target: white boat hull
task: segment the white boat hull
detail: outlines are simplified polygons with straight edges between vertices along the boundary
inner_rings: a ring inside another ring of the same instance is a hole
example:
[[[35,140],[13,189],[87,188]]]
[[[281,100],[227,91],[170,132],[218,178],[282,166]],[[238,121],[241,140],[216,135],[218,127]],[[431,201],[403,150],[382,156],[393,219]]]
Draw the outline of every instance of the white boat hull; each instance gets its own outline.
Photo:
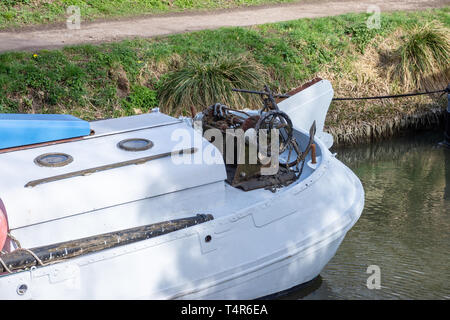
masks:
[[[362,212],[364,204],[364,191],[359,179],[327,150],[332,143],[322,131],[323,123],[333,92],[329,82],[322,81],[280,103],[280,107],[293,116],[294,136],[303,150],[309,142],[308,128],[312,119],[318,123],[318,133],[314,140],[317,150],[317,163],[313,164],[309,153],[300,177],[292,183],[273,192],[262,188],[245,192],[226,183],[226,168],[221,155],[203,136],[181,121],[156,112],[144,115],[95,122],[90,126],[96,134],[73,142],[57,144],[0,154],[0,199],[5,207],[11,234],[27,248],[34,248],[201,214],[213,215],[214,219],[197,225],[148,239],[63,260],[50,265],[33,267],[29,270],[0,274],[0,299],[254,299],[277,293],[307,282],[315,278],[334,255],[349,229],[355,224]],[[177,164],[169,158],[160,155],[193,147],[197,151],[194,158],[215,150],[220,158],[218,163]],[[38,168],[33,160],[41,154],[62,152],[73,156],[74,161],[65,167]],[[131,138],[152,140],[154,147],[137,153],[120,150],[117,145]],[[180,129],[188,139],[178,143],[172,136]],[[142,157],[156,157],[150,161],[134,165]],[[114,164],[114,170],[97,170]],[[117,166],[125,161],[133,165]]]
[[[323,172],[315,172],[308,181],[294,185],[262,202],[206,223],[151,239],[83,256],[56,264],[4,276],[0,278],[0,299],[254,299],[282,291],[311,280],[317,276],[336,252],[346,233],[358,219],[363,209],[364,197],[362,186],[356,176],[330,154],[329,162],[322,168]],[[325,194],[332,198],[338,196],[333,206],[323,206],[327,199],[317,199]],[[23,295],[18,294],[18,288],[24,285],[28,288]],[[207,235],[213,239],[209,242],[204,242]],[[283,203],[275,210],[274,206]]]

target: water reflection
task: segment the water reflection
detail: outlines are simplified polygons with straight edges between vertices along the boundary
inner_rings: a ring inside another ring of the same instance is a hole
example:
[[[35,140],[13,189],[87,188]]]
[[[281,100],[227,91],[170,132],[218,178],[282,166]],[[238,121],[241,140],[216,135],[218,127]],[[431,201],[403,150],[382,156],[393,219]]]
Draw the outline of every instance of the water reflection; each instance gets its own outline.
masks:
[[[359,221],[347,235],[336,255],[321,273],[322,282],[319,288],[302,299],[450,299],[450,151],[435,146],[442,138],[442,133],[421,133],[375,144],[345,149],[337,149],[338,158],[351,168],[362,181],[366,194],[365,209]],[[368,265],[378,265],[381,269],[381,290],[369,290],[366,286],[367,278],[371,275],[366,272]]]

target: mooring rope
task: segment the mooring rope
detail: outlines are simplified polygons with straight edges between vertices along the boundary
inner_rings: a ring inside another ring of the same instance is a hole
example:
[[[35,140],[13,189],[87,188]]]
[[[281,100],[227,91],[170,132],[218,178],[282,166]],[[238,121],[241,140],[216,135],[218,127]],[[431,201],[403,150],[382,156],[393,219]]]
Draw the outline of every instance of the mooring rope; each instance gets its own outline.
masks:
[[[18,248],[11,252],[11,253],[19,251],[24,251],[31,255],[36,261],[38,265],[42,266],[46,266],[52,263],[44,263],[32,250],[24,248]],[[1,257],[0,258],[0,263],[3,267],[3,269],[9,273],[13,273],[14,272],[10,269],[9,269],[7,265]]]
[[[11,252],[11,253],[19,251],[24,251],[31,255],[36,261],[38,265],[42,266],[46,266],[50,264],[51,263],[45,263],[31,250],[26,248],[22,248],[20,245],[20,243],[18,240],[8,233],[8,235],[18,246],[18,248],[17,248]],[[9,269],[7,265],[1,257],[0,255],[0,263],[3,267],[3,269],[9,273],[13,273],[14,272],[10,269]],[[2,251],[1,251],[2,254],[6,253]]]
[[[336,98],[331,99],[335,101],[358,100],[374,100],[378,99],[397,98],[414,96],[431,94],[438,93],[446,93],[444,92],[450,93],[450,83],[447,88],[439,90],[433,91],[429,91],[413,93],[402,94],[394,95],[379,96],[363,97],[352,97]],[[238,89],[232,89],[232,91],[248,93],[264,95],[271,94],[271,92],[264,92],[248,90]],[[293,96],[295,94],[289,95],[291,94],[273,94],[273,97],[282,98],[288,98]]]
[[[29,249],[23,248],[19,248],[15,250],[14,251],[14,252],[19,251],[24,251],[28,253],[33,256],[38,263],[39,265],[44,266],[48,265],[50,263],[45,264],[34,252]]]
[[[38,262],[39,263],[43,265],[43,263],[34,253],[27,249],[23,249],[18,239],[13,236],[12,234],[8,232],[7,235],[15,244],[17,248],[13,251],[19,250],[23,250],[29,252]],[[3,267],[3,269],[9,273],[14,273],[8,267],[1,257],[0,258],[0,263]],[[1,254],[5,254],[4,250],[0,252]]]
[[[359,100],[372,100],[379,99],[396,98],[407,97],[412,96],[425,95],[429,94],[450,92],[450,84],[447,88],[439,90],[433,91],[429,91],[414,93],[403,94],[395,95],[380,96],[364,97],[353,97],[337,98],[333,98],[334,101],[338,101]]]
[[[17,248],[21,248],[21,245],[18,239],[14,237],[11,233],[8,232],[7,235],[15,244]]]

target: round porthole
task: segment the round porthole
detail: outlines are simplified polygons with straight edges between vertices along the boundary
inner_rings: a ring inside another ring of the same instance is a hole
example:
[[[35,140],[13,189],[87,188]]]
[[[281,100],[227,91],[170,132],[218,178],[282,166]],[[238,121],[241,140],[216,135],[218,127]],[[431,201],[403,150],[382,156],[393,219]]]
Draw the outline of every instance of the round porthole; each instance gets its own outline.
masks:
[[[70,155],[62,153],[47,153],[49,154],[44,154],[36,158],[34,161],[37,165],[47,167],[61,167],[67,165],[73,161],[73,159]]]
[[[129,139],[123,140],[118,143],[118,147],[121,149],[128,151],[142,151],[147,150],[153,147],[153,145],[152,141],[145,139],[140,138],[138,139]]]

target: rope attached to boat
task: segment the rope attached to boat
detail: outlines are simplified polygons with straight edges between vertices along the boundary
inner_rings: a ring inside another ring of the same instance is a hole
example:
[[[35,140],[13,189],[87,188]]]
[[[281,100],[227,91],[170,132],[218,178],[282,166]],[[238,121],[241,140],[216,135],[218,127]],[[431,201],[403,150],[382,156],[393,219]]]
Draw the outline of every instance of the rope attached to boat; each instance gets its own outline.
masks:
[[[24,251],[30,254],[36,261],[40,266],[45,266],[51,264],[49,263],[45,263],[31,250],[26,248],[22,248],[19,241],[9,233],[8,234],[9,238],[14,241],[18,247],[18,248],[9,253],[14,253],[20,251]],[[3,269],[9,273],[13,273],[13,271],[11,270],[0,256],[0,264],[2,265]],[[2,251],[1,253],[4,254],[8,254]]]
[[[12,253],[19,251],[24,251],[28,253],[35,258],[35,259],[40,266],[45,266],[51,264],[49,263],[43,263],[42,261],[32,250],[24,248],[19,248],[15,250]]]
[[[396,95],[377,96],[365,97],[346,97],[340,98],[340,97],[331,99],[334,101],[338,101],[361,100],[372,100],[381,99],[398,98],[414,96],[425,95],[439,93],[450,93],[450,84],[444,89],[438,90],[413,93],[400,94]],[[266,92],[253,91],[249,90],[236,89],[232,89],[232,91],[243,92],[247,93],[260,94],[266,94]],[[293,94],[273,94],[273,97],[282,98],[288,98],[293,96]]]
[[[11,233],[8,232],[7,235],[15,244],[17,248],[21,248],[21,245],[18,239],[14,237]]]
[[[402,94],[394,95],[381,96],[363,97],[353,97],[337,98],[333,98],[333,101],[340,101],[361,100],[374,100],[379,99],[398,98],[414,96],[425,95],[430,94],[450,92],[450,84],[447,88],[439,90],[433,91],[429,91],[413,93]]]

